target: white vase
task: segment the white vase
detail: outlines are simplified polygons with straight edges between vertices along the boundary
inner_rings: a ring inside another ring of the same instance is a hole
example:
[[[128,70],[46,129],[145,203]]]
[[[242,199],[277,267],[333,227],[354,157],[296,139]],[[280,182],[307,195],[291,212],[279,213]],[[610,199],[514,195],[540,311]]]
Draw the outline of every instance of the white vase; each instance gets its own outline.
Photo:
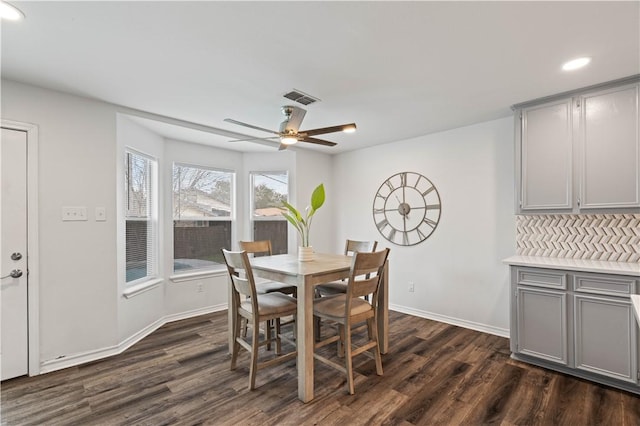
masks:
[[[298,248],[298,258],[299,262],[312,261],[314,257],[314,254],[313,247],[311,246],[304,247],[300,246]]]

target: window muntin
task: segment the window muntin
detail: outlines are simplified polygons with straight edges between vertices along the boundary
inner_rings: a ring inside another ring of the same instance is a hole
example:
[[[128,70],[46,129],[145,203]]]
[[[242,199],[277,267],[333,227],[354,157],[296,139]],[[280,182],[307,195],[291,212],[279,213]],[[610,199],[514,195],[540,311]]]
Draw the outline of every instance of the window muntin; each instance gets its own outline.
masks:
[[[173,167],[173,192],[174,272],[178,273],[196,270],[218,268],[224,264],[221,252],[222,248],[231,249],[232,221],[235,215],[233,198],[234,180],[234,172],[177,163]]]

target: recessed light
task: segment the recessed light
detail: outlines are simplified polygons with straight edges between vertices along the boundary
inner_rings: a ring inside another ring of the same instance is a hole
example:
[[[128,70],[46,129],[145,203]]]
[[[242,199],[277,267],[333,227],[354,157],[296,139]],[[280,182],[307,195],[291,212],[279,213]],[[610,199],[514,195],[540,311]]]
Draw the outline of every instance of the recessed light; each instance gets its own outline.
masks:
[[[0,18],[8,20],[16,21],[24,19],[25,17],[24,13],[14,6],[6,2],[2,1],[0,4]]]
[[[586,57],[580,57],[582,58],[577,58],[569,61],[563,64],[562,69],[565,71],[570,71],[578,69],[583,67],[590,63],[591,59],[592,58]]]

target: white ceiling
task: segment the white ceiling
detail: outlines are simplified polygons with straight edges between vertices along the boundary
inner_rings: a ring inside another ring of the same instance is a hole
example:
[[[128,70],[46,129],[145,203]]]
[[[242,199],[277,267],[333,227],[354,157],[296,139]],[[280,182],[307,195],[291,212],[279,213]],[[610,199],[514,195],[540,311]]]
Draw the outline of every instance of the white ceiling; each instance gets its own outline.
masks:
[[[354,134],[328,134],[323,137],[339,144],[332,148],[299,144],[328,153],[343,152],[508,116],[512,104],[640,73],[640,2],[289,2],[157,2],[97,2],[13,1],[26,15],[24,22],[2,22],[1,77],[97,99],[204,126],[188,131],[164,124],[154,130],[170,137],[234,149],[265,148],[251,143],[229,143],[230,137],[210,134],[215,128],[264,138],[267,134],[223,122],[227,117],[276,130],[283,118],[279,107],[292,102],[281,96],[295,87],[322,100],[308,107],[302,129],[356,122],[359,130]],[[569,73],[560,70],[563,61],[585,55],[594,59],[587,68]]]

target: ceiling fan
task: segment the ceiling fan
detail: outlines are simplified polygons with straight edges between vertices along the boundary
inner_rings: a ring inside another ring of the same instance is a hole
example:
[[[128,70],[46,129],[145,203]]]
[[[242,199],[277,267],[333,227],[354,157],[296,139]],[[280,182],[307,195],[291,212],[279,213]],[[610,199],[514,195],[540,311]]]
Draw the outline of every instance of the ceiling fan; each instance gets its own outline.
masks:
[[[286,105],[282,107],[282,111],[286,118],[280,125],[280,131],[275,131],[256,126],[228,118],[223,120],[227,122],[258,130],[274,134],[274,136],[263,138],[237,139],[230,142],[266,140],[280,140],[279,150],[285,149],[289,146],[300,142],[304,142],[328,146],[333,146],[337,145],[336,143],[316,138],[313,136],[342,131],[348,133],[356,131],[356,124],[352,123],[335,126],[305,130],[298,130],[307,111],[295,106]]]

